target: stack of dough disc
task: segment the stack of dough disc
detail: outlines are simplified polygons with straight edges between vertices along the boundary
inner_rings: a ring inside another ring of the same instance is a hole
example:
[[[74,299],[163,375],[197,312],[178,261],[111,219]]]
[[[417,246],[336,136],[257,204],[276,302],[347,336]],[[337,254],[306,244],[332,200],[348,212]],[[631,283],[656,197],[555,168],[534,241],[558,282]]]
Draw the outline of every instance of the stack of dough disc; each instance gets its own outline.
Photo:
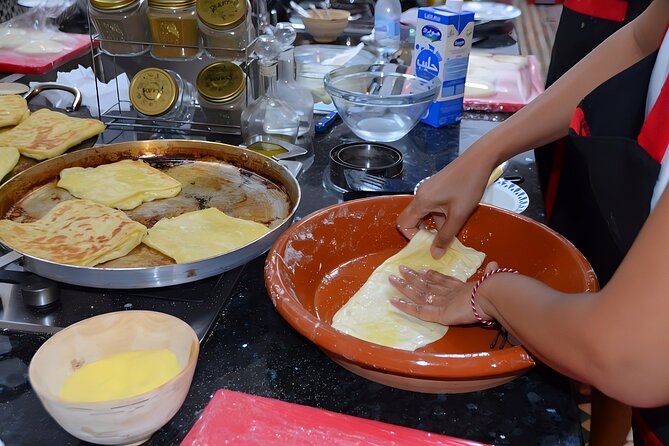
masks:
[[[128,218],[123,212],[86,200],[69,200],[60,203],[39,220],[31,223],[19,223],[9,220],[0,220],[0,239],[11,248],[34,257],[64,264],[84,266],[91,266],[124,256],[139,244],[146,233],[145,226]]]
[[[0,147],[8,146],[17,148],[22,155],[39,160],[50,158],[60,155],[70,148],[104,131],[105,127],[103,123],[94,119],[86,119],[70,117],[64,114],[45,109],[41,109],[31,115],[27,119],[9,130],[0,134]]]
[[[176,196],[181,190],[181,183],[168,175],[142,161],[136,160],[124,160],[115,163],[107,164],[92,168],[72,167],[61,171],[58,186],[67,190],[77,198],[87,199],[114,208],[125,210],[133,209],[144,202]]]
[[[0,134],[10,129],[16,125],[27,119],[30,114],[27,104],[24,98],[18,95],[2,95],[0,98]],[[17,148],[13,146],[0,145],[0,180],[13,170],[19,159],[19,152]]]
[[[395,308],[390,302],[393,297],[402,297],[400,293],[388,281],[390,274],[399,275],[399,266],[404,265],[415,270],[432,269],[460,280],[464,282],[476,272],[485,258],[485,254],[463,245],[459,240],[455,239],[444,255],[439,259],[435,259],[431,256],[430,247],[435,235],[432,231],[421,230],[400,252],[388,259],[376,269],[358,292],[334,315],[332,326],[342,332],[366,341],[394,348],[412,351],[438,340],[446,334],[448,327],[437,323],[422,321]]]
[[[269,231],[268,227],[256,222],[231,217],[215,208],[209,208],[200,211],[188,212],[173,218],[164,218],[157,222],[149,231],[143,242],[147,245],[174,259],[178,263],[191,262],[223,254],[241,247],[261,237]]]

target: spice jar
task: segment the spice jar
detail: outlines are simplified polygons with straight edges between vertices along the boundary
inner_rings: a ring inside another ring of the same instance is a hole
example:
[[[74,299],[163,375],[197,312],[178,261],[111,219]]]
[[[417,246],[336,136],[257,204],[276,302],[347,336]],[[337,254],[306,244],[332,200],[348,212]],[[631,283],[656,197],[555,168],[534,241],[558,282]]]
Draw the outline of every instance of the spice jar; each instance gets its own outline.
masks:
[[[230,51],[238,52],[245,50],[255,38],[255,31],[252,24],[250,12],[251,8],[247,0],[198,0],[196,8],[198,19],[198,25],[203,38],[203,45],[210,54],[215,57],[230,57]]]
[[[151,54],[154,58],[165,60],[180,60],[196,58],[200,54],[199,43],[199,36],[195,6],[195,0],[148,0],[148,18],[152,44]]]
[[[148,41],[148,36],[146,18],[146,3],[139,0],[90,0],[89,15],[99,33],[101,50],[109,55],[132,56],[144,53],[150,47],[139,43]]]
[[[190,121],[193,110],[193,86],[184,80],[175,72],[158,68],[147,68],[138,72],[132,79],[129,89],[130,100],[134,108],[139,114],[150,117],[158,117],[166,121]]]
[[[196,82],[199,103],[207,119],[208,123],[239,127],[241,123],[241,113],[246,105],[246,77],[244,71],[236,63],[226,61],[214,63],[207,66],[199,73]]]

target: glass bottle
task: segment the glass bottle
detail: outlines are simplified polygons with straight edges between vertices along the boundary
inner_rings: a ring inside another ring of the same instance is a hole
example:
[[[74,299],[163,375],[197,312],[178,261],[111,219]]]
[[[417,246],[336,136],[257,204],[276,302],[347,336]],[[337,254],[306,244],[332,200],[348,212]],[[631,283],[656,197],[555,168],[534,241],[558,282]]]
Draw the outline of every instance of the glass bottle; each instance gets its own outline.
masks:
[[[259,58],[259,69],[261,80],[261,95],[242,112],[241,119],[241,127],[242,137],[247,146],[255,142],[255,137],[269,137],[284,140],[291,143],[295,143],[297,139],[300,119],[295,109],[288,103],[278,98],[277,93],[277,59],[280,52],[280,46],[272,35],[260,35],[257,40],[255,51]]]
[[[203,45],[211,56],[220,58],[231,57],[231,53],[243,51],[250,45],[255,37],[255,31],[251,18],[251,7],[248,0],[198,0],[196,7],[198,19],[198,24],[203,41]]]
[[[239,66],[232,62],[225,61],[213,63],[205,67],[199,74],[196,81],[196,86],[198,93],[198,101],[208,123],[239,127],[241,123],[241,114],[246,105],[246,77],[244,71]]]
[[[296,72],[293,43],[296,37],[296,33],[291,23],[282,22],[277,24],[274,31],[274,35],[280,46],[282,51],[279,56],[277,92],[279,98],[289,103],[297,111],[300,118],[299,136],[309,135],[313,129],[313,108],[314,104],[311,92],[296,82]]]
[[[173,121],[174,126],[178,126],[180,121],[190,121],[193,113],[193,86],[184,80],[178,73],[168,70],[151,67],[140,71],[132,78],[129,88],[130,100],[134,108],[140,115],[158,118],[163,122]]]
[[[148,18],[152,44],[151,55],[157,59],[168,60],[186,60],[195,58],[200,54],[199,43],[199,36],[195,4],[195,0],[148,0]]]
[[[109,55],[130,56],[142,54],[149,49],[149,45],[139,44],[148,41],[148,36],[146,18],[146,2],[138,0],[89,0],[89,15],[102,41],[100,45],[101,50]]]
[[[400,48],[400,20],[402,10],[400,0],[377,0],[374,9],[374,38],[379,59],[378,62],[388,62]]]

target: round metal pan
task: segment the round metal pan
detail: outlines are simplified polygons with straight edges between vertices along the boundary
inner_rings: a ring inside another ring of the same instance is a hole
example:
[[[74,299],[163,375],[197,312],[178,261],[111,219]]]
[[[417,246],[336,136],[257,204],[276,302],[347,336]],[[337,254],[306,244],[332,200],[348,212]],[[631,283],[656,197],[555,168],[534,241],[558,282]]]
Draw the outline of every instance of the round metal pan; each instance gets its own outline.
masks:
[[[279,203],[269,203],[274,219],[269,223],[270,233],[234,251],[199,261],[179,264],[142,244],[126,257],[92,267],[73,266],[40,259],[24,253],[24,268],[36,274],[61,282],[90,287],[123,289],[161,287],[191,282],[218,274],[246,263],[267,251],[282,232],[290,225],[300,200],[299,184],[289,171],[272,159],[243,148],[214,142],[179,140],[153,140],[97,146],[62,155],[40,163],[18,174],[0,187],[0,217],[20,221],[30,221],[39,218],[59,202],[72,198],[66,191],[55,186],[61,170],[71,167],[93,167],[126,159],[140,159],[169,174],[173,172],[186,172],[187,179],[177,178],[182,184],[182,191],[177,197],[144,203],[126,214],[149,227],[162,217],[172,217],[191,210],[216,207],[234,216],[244,217],[254,200],[261,200],[255,195],[263,195],[263,204],[282,196]],[[240,184],[228,181],[229,175],[244,179]],[[225,173],[225,178],[216,176],[219,170]],[[274,207],[281,210],[274,214]],[[226,209],[229,202],[232,210]]]

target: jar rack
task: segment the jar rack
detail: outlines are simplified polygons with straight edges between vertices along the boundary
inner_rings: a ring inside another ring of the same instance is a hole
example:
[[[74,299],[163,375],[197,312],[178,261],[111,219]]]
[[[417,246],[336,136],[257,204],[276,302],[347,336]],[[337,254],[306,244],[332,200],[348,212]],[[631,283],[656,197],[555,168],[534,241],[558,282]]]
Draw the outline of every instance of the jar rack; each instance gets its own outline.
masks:
[[[161,43],[162,47],[196,48],[201,54],[195,58],[186,60],[165,60],[154,58],[151,54],[150,48],[155,43],[140,41],[122,41],[103,38],[95,29],[89,15],[89,25],[92,46],[93,68],[96,79],[96,92],[100,119],[111,129],[141,131],[145,132],[179,134],[209,137],[220,135],[241,135],[240,125],[222,124],[214,121],[205,114],[198,101],[195,87],[198,74],[205,67],[213,62],[230,61],[238,64],[246,76],[246,104],[253,102],[254,92],[258,90],[258,67],[253,52],[255,38],[243,49],[235,49],[177,44],[172,45]],[[157,116],[145,116],[135,110],[128,97],[123,97],[124,86],[119,85],[118,76],[125,73],[130,81],[141,69],[155,67],[173,71],[193,86],[193,93],[189,100],[193,117],[184,119],[173,119]],[[112,43],[116,49],[128,45],[144,45],[147,49],[144,53],[132,56],[111,54],[103,50],[105,43]],[[103,106],[100,84],[111,82],[115,89],[116,94],[112,106]],[[211,56],[210,50],[216,51],[217,57]]]

